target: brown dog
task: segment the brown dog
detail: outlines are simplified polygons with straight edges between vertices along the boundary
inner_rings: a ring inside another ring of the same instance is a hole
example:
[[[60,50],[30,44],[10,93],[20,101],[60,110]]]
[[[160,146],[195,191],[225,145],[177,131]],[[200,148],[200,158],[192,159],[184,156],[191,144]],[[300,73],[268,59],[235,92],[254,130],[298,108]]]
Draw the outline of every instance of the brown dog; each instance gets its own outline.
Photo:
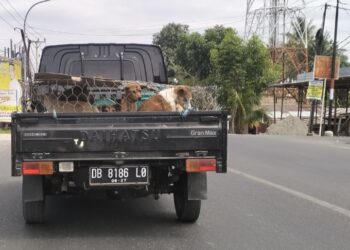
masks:
[[[190,102],[192,98],[192,93],[189,87],[183,85],[180,85],[162,90],[156,95],[150,98],[142,104],[138,111],[143,111],[147,112],[156,111],[176,111],[181,112],[187,109],[192,108]]]
[[[138,83],[134,82],[133,83],[129,83],[125,88],[125,95],[122,97],[120,105],[121,105],[120,111],[125,112],[130,112],[137,111],[136,102],[141,99],[141,87]]]

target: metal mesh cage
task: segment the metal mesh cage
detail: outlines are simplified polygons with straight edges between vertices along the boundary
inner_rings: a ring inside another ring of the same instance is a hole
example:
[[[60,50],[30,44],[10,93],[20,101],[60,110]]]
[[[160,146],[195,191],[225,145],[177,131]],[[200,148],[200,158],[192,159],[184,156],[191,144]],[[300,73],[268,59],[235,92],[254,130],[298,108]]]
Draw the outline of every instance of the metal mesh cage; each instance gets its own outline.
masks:
[[[142,102],[155,95],[161,90],[172,86],[173,85],[160,84],[148,82],[128,81],[120,81],[97,78],[61,76],[52,77],[48,75],[40,75],[31,85],[30,94],[29,98],[26,102],[26,112],[68,113],[81,112],[106,112],[129,111],[136,111]],[[216,101],[215,90],[211,87],[198,87],[191,87],[193,95],[192,105],[195,110],[219,110],[220,108]]]

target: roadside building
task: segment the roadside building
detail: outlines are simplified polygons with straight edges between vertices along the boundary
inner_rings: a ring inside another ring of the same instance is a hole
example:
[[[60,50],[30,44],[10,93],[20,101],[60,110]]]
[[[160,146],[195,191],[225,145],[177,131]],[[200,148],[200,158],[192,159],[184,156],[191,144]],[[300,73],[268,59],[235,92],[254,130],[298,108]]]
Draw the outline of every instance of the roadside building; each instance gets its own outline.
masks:
[[[309,123],[311,112],[311,102],[306,97],[309,82],[314,80],[313,72],[309,72],[307,73],[299,74],[296,80],[289,80],[283,83],[272,84],[266,92],[261,104],[267,111],[273,122],[284,119],[289,116],[299,117],[299,118],[308,122]],[[331,130],[337,135],[350,135],[350,102],[349,98],[350,92],[350,67],[340,68],[339,79],[335,80],[334,103],[332,111],[332,119],[330,124],[328,124],[328,101],[330,81],[326,81],[325,101],[324,105],[323,113],[321,112],[322,108],[322,101],[317,101],[314,117],[313,125],[311,131],[318,132],[322,119],[322,132],[326,129]]]

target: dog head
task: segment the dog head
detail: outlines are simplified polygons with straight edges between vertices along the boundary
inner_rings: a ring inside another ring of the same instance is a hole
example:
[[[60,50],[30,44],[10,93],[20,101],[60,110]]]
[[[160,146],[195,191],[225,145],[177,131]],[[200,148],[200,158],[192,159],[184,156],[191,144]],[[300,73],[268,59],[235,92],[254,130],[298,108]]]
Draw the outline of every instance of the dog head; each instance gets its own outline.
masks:
[[[125,95],[126,99],[130,102],[135,102],[141,99],[141,86],[137,83],[129,83],[125,88]]]
[[[192,93],[191,89],[187,86],[181,85],[179,85],[174,87],[174,92],[176,97],[175,101],[177,108],[178,111],[181,111],[185,109],[190,109],[191,107]]]

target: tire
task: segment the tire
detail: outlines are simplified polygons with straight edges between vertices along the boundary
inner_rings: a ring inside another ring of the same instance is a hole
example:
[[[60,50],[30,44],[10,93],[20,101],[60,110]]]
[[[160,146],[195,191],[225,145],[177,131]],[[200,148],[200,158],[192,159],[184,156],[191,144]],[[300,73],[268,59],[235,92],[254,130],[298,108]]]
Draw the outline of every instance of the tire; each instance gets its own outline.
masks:
[[[40,224],[44,222],[45,214],[45,202],[43,201],[33,201],[29,202],[23,202],[23,213],[24,219],[27,224]]]
[[[174,199],[175,208],[177,217],[179,221],[192,223],[196,222],[200,214],[201,202],[201,200],[188,200],[187,177],[185,174],[184,176],[182,176],[181,180],[175,184]]]
[[[43,180],[43,176],[23,176],[22,189],[22,197],[23,215],[24,219],[27,224],[36,224],[43,223],[45,219],[45,200]]]

